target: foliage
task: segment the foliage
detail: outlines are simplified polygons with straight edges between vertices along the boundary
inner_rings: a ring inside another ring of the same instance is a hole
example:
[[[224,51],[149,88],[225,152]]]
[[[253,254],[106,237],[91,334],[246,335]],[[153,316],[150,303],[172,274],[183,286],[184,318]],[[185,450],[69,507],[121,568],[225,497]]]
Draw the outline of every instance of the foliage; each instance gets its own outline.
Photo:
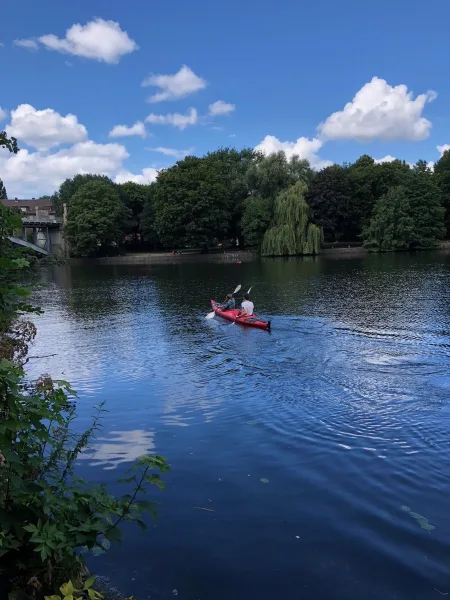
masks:
[[[67,383],[44,376],[32,384],[25,384],[23,370],[7,361],[1,361],[0,366],[0,410],[3,418],[0,429],[0,550],[3,577],[16,588],[23,588],[32,577],[43,593],[50,593],[68,577],[79,584],[84,571],[83,555],[78,552],[82,547],[87,551],[106,548],[110,542],[119,541],[121,536],[119,525],[126,521],[132,521],[145,528],[142,516],[145,511],[155,515],[155,504],[141,498],[148,484],[164,489],[163,482],[155,470],[166,472],[169,468],[164,458],[158,456],[142,457],[131,467],[129,477],[121,481],[133,484],[133,493],[117,498],[110,494],[104,485],[94,485],[77,477],[74,471],[75,462],[97,431],[103,407],[99,407],[90,428],[80,435],[71,430],[77,412],[74,395]]]
[[[112,187],[114,185],[110,178],[104,175],[88,174],[80,174],[70,179],[66,179],[61,185],[59,189],[52,197],[54,209],[57,215],[62,216],[63,214],[63,207],[65,203],[69,209],[73,197],[79,189],[87,183],[94,181],[99,181],[110,184]]]
[[[295,155],[288,161],[284,152],[281,151],[267,156],[261,155],[257,156],[257,160],[254,160],[249,167],[246,176],[247,185],[251,194],[274,200],[278,193],[299,181],[309,184],[313,176],[313,172],[311,169],[307,160],[301,160]]]
[[[93,585],[95,580],[95,576],[90,576],[79,589],[70,581],[60,586],[59,590],[63,596],[57,594],[50,596],[45,596],[45,600],[78,600],[82,599],[97,600],[101,600],[104,596],[94,589]]]
[[[216,167],[213,161],[189,156],[163,172],[159,173],[155,193],[155,229],[162,244],[166,246],[182,247],[187,246],[205,246],[223,238],[229,228],[231,199],[226,177]]]
[[[119,193],[120,199],[129,210],[131,218],[128,227],[125,232],[134,235],[136,238],[141,229],[141,219],[147,199],[151,200],[152,195],[152,185],[145,185],[132,182],[128,182],[117,186]]]
[[[158,238],[155,226],[155,198],[156,184],[154,183],[146,187],[146,196],[145,198],[142,212],[140,216],[140,231],[145,242],[152,244],[155,248],[158,242]]]
[[[270,200],[259,196],[252,196],[245,201],[241,223],[241,227],[245,242],[248,245],[253,246],[259,249],[265,233],[271,222],[273,212]]]
[[[17,153],[18,151],[17,141],[15,137],[8,137],[5,131],[0,131],[0,148],[6,148],[9,152],[13,153]]]
[[[333,165],[324,169],[316,174],[309,187],[307,197],[307,202],[311,209],[312,219],[315,223],[323,228],[325,241],[336,241],[347,238],[350,226],[349,221],[350,208],[352,193],[352,189],[349,177],[348,168],[337,165]]]
[[[75,256],[86,257],[104,254],[109,251],[112,246],[116,247],[122,242],[125,231],[131,215],[130,210],[121,202],[117,189],[106,181],[99,179],[86,182],[72,197],[66,225],[64,229],[64,235],[70,245],[71,254]]]
[[[411,214],[410,204],[407,197],[405,188],[400,186],[394,188],[390,188],[387,193],[380,198],[375,205],[372,218],[369,225],[363,232],[364,246],[368,249],[376,252],[402,250],[409,248],[412,239],[414,228],[414,223]]]
[[[262,244],[261,253],[267,256],[276,256],[306,254],[318,254],[322,238],[322,231],[320,227],[309,222],[309,208],[304,198],[308,188],[303,182],[299,181],[286,190],[279,193],[275,200],[273,225],[265,233]]]
[[[364,245],[371,250],[380,251],[429,249],[436,246],[445,233],[444,218],[444,209],[442,205],[440,189],[431,172],[424,161],[420,161],[413,169],[409,171],[404,186],[391,187],[386,194],[379,199],[374,209],[370,225],[364,229]]]
[[[7,200],[8,198],[6,189],[2,180],[0,178],[0,200]]]
[[[446,150],[438,161],[434,164],[434,175],[441,191],[443,204],[445,211],[445,222],[447,237],[450,237],[450,150]]]
[[[407,182],[407,193],[410,205],[411,214],[414,224],[414,230],[410,246],[413,250],[426,249],[436,247],[445,234],[445,227],[444,223],[445,209],[443,206],[441,190],[430,169],[424,169],[422,164],[415,167],[409,175]]]
[[[60,589],[62,596],[58,595],[46,596],[44,600],[79,600],[83,599],[88,600],[101,600],[104,596],[95,589],[94,582],[95,584],[95,576],[89,576],[80,588],[76,588],[72,582],[70,581],[62,585]],[[134,596],[127,599],[128,600],[135,600]]]

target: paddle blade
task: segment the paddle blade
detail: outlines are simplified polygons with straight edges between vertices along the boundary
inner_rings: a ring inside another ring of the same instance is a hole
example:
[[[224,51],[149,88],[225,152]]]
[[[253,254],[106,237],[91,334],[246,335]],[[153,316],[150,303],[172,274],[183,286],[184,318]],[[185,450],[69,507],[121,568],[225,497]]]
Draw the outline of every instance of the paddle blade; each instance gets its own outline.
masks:
[[[240,290],[242,286],[239,284],[234,291],[233,294],[235,294],[240,291]]]
[[[251,286],[247,293],[248,294],[250,294],[252,288]]]
[[[215,314],[215,313],[213,310],[212,312],[208,313],[205,318],[207,319],[211,319],[214,318]]]

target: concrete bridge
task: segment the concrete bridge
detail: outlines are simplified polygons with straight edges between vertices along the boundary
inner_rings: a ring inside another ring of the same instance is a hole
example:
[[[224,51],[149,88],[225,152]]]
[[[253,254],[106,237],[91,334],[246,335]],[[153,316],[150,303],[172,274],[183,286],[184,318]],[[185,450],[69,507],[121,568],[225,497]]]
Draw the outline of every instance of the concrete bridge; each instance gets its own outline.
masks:
[[[51,215],[28,215],[22,218],[23,228],[22,226],[21,238],[15,237],[10,240],[16,243],[29,248],[46,255],[53,254],[65,254],[65,246],[62,234],[62,220],[58,217]],[[28,240],[31,233],[33,242]]]
[[[8,238],[12,243],[28,248],[46,256],[50,255],[50,252],[43,248],[39,246],[22,239],[8,236]]]

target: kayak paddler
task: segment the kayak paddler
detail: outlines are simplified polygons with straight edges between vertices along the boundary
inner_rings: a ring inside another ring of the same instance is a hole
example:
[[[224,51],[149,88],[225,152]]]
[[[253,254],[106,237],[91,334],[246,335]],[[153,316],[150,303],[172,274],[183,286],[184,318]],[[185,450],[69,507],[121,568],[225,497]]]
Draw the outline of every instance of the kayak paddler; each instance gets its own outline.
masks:
[[[230,310],[235,309],[235,300],[232,294],[227,294],[225,301],[218,307],[222,310]]]
[[[241,308],[237,316],[237,317],[246,316],[252,316],[254,311],[254,306],[253,302],[250,301],[248,292],[244,295],[243,300],[241,304]]]

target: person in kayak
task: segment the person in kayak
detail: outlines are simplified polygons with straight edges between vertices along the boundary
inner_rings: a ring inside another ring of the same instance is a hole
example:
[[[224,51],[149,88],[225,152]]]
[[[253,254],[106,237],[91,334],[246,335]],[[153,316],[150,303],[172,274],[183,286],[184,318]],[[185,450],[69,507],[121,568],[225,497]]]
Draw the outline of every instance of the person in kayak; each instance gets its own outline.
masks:
[[[232,294],[227,294],[225,302],[224,302],[218,307],[222,310],[230,310],[235,309],[235,300]]]
[[[252,316],[254,311],[254,306],[253,302],[250,301],[248,292],[244,296],[240,311],[237,316],[237,317],[246,316]]]

